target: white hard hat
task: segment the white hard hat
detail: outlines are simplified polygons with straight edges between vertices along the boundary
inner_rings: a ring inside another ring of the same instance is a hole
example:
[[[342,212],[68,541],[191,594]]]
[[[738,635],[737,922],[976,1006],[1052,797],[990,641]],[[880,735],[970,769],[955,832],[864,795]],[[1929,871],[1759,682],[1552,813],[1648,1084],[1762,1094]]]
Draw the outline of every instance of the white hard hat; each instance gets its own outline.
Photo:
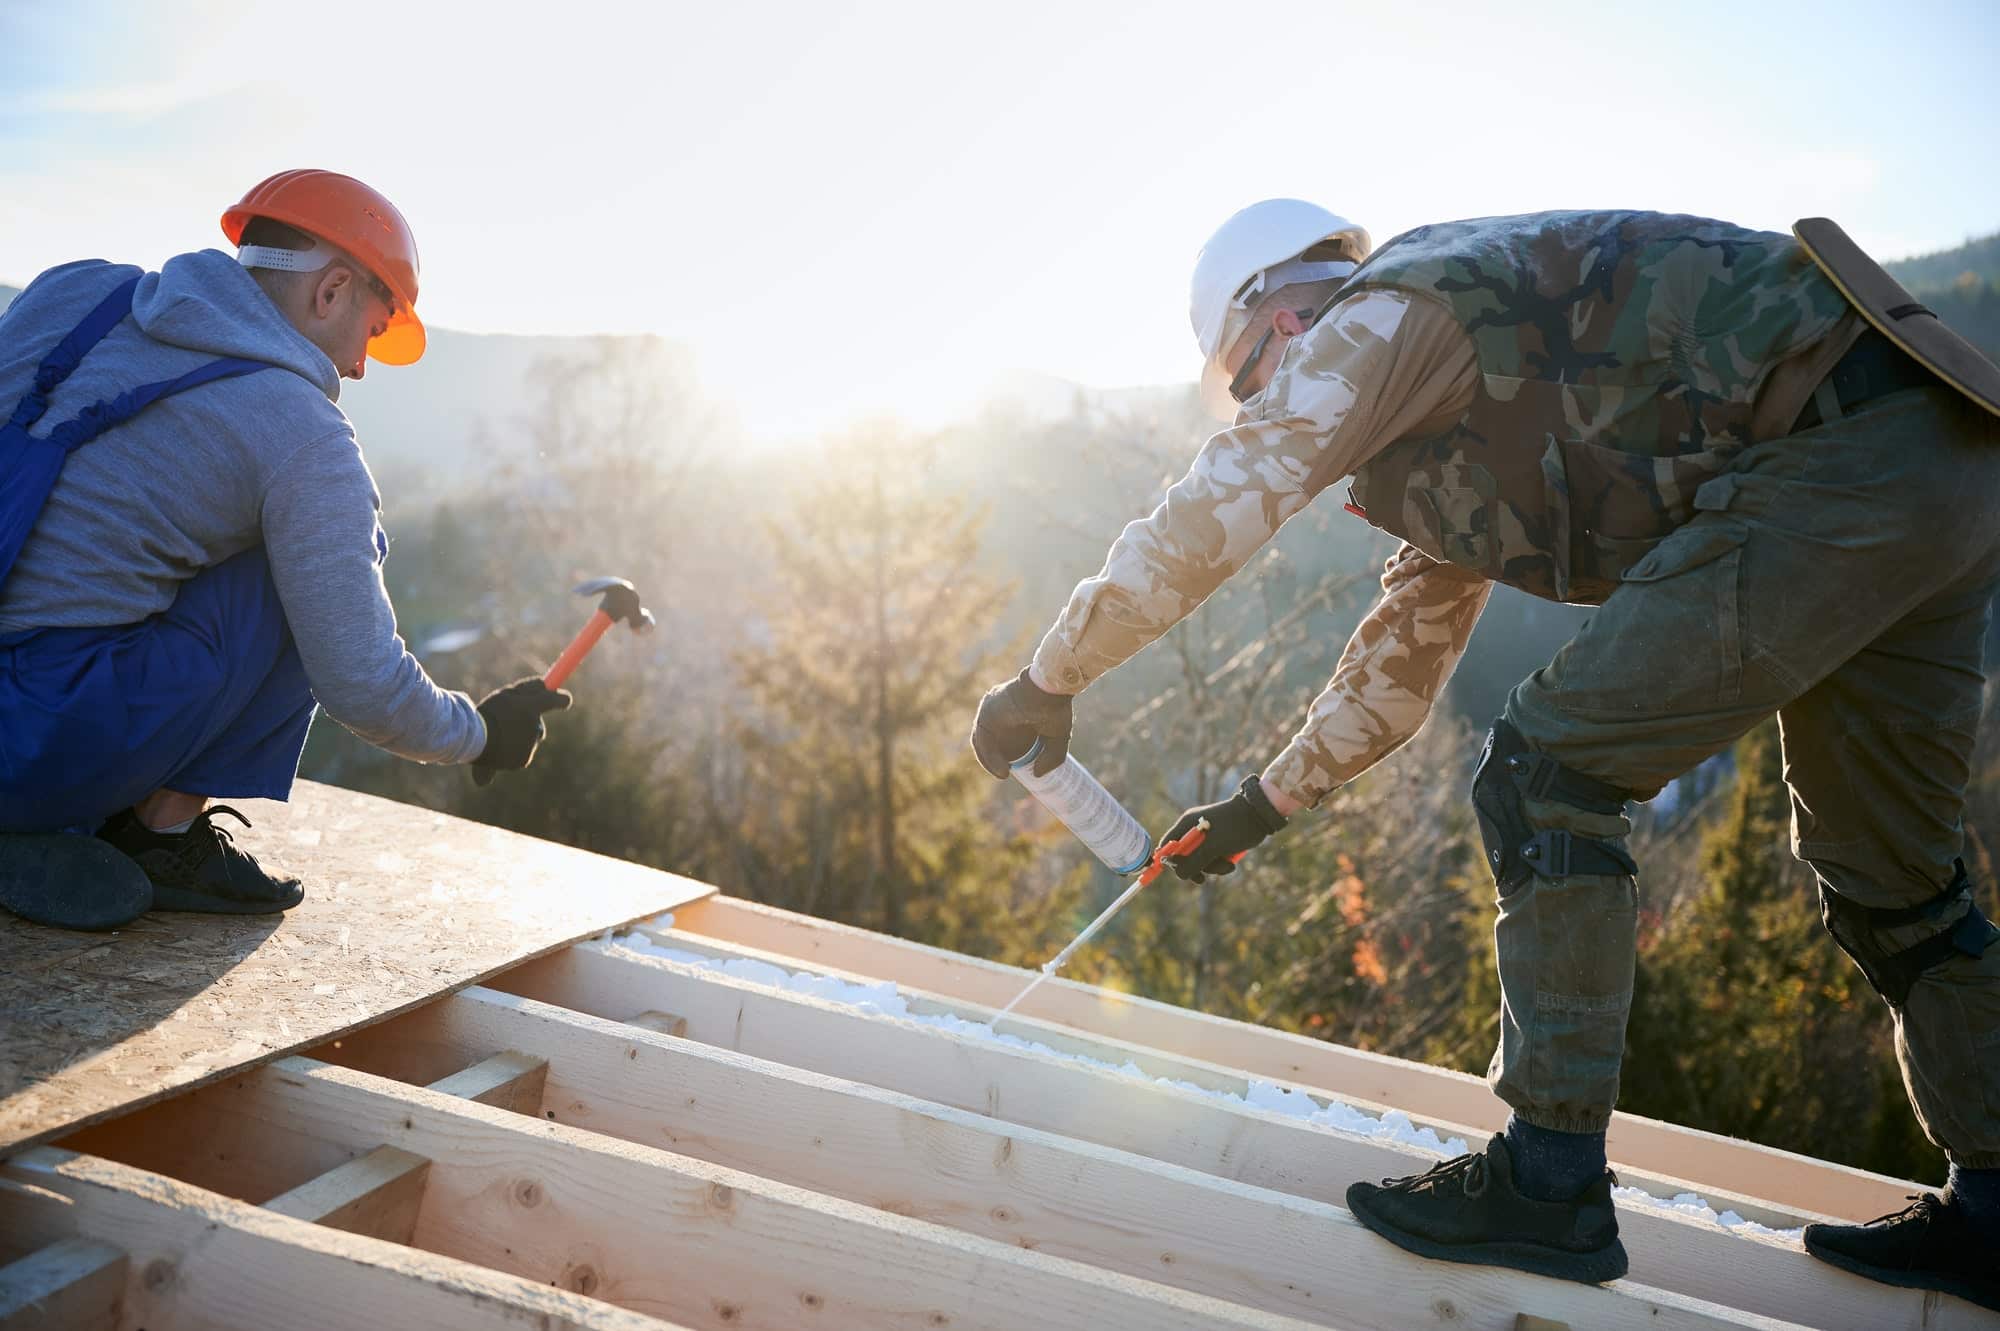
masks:
[[[1238,406],[1227,390],[1232,377],[1223,367],[1223,356],[1240,334],[1252,308],[1266,293],[1286,285],[1346,276],[1354,270],[1353,262],[1302,262],[1297,257],[1322,242],[1344,240],[1357,257],[1365,258],[1372,247],[1367,230],[1317,205],[1299,199],[1267,199],[1240,210],[1220,226],[1198,253],[1191,282],[1190,318],[1204,361],[1201,398],[1212,414],[1223,420],[1233,420]]]

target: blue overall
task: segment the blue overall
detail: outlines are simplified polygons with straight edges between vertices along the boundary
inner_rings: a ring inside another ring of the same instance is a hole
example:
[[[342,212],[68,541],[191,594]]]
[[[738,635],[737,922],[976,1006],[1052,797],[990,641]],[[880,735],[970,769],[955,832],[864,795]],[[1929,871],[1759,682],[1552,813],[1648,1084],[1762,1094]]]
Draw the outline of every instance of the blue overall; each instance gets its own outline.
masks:
[[[131,626],[31,630],[0,635],[0,832],[93,831],[102,820],[160,788],[214,797],[287,797],[315,706],[261,547],[254,547],[184,582],[171,608]],[[274,368],[263,361],[220,358],[175,379],[147,384],[94,404],[39,439],[28,432],[47,410],[49,396],[99,342],[131,312],[137,277],[115,288],[40,364],[31,387],[0,431],[0,584],[4,584],[70,453],[166,397],[221,379]]]

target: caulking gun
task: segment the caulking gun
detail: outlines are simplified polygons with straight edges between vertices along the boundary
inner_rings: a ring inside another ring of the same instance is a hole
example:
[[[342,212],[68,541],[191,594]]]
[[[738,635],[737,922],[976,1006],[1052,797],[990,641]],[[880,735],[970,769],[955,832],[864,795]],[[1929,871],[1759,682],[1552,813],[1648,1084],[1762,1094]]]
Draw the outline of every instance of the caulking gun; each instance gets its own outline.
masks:
[[[1137,879],[1040,970],[1039,974],[995,1016],[1005,1016],[1045,979],[1059,971],[1071,957],[1145,886],[1149,886],[1165,868],[1165,857],[1190,853],[1204,841],[1209,824],[1204,819],[1180,839],[1153,849],[1151,838],[1140,823],[1087,771],[1073,753],[1066,756],[1064,763],[1045,775],[1035,775],[1031,765],[1043,748],[1039,737],[1026,755],[1010,764],[1013,776],[1114,872],[1122,876],[1138,873]]]

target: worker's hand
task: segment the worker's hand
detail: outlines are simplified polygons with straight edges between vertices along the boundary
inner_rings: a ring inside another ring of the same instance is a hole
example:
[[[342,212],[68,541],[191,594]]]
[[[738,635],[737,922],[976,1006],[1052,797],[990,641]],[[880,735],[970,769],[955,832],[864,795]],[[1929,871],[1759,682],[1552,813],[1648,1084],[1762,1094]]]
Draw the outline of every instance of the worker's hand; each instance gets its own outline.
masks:
[[[568,709],[573,697],[567,690],[549,690],[539,676],[529,676],[489,693],[477,706],[487,728],[487,744],[472,766],[473,780],[482,787],[490,783],[496,771],[521,769],[529,765],[546,732],[542,714]]]
[[[1234,858],[1247,852],[1287,825],[1288,819],[1277,811],[1263,790],[1260,776],[1253,774],[1246,778],[1238,792],[1227,800],[1187,810],[1158,843],[1163,846],[1179,840],[1205,818],[1209,826],[1200,844],[1186,855],[1162,857],[1181,879],[1198,884],[1208,875],[1226,875],[1235,871]]]
[[[1071,731],[1072,697],[1046,692],[1032,682],[1025,668],[1018,677],[986,692],[976,712],[970,742],[980,765],[998,780],[1008,777],[1011,764],[1026,755],[1039,737],[1043,745],[1032,768],[1035,775],[1045,775],[1065,761]]]

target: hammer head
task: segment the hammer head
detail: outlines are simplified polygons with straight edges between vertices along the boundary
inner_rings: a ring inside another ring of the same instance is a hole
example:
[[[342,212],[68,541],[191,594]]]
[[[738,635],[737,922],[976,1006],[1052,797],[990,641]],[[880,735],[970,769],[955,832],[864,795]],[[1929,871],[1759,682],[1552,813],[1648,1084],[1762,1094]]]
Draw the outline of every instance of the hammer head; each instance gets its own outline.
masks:
[[[599,609],[614,620],[624,620],[636,631],[643,632],[651,630],[655,625],[654,615],[643,607],[632,583],[622,578],[602,577],[584,582],[575,588],[575,593],[581,596],[601,595]]]

